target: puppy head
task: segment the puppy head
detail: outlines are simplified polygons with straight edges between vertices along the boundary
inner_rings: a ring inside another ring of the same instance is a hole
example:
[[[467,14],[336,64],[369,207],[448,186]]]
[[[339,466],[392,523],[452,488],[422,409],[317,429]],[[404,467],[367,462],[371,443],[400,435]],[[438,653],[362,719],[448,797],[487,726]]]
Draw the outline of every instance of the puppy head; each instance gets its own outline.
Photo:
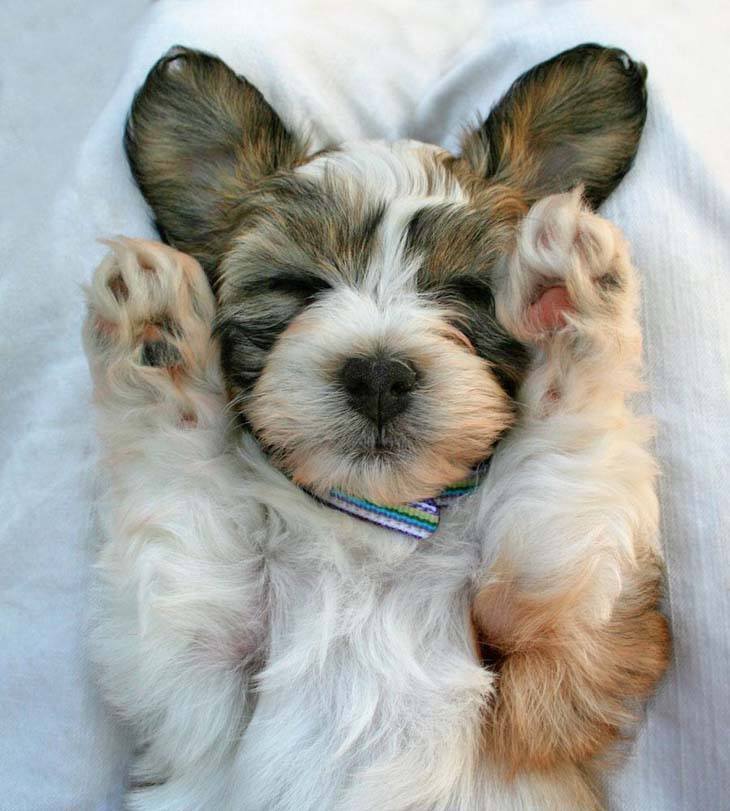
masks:
[[[505,331],[494,314],[494,269],[510,251],[518,222],[537,198],[584,183],[587,199],[596,206],[617,184],[633,160],[645,115],[644,71],[619,51],[588,45],[564,53],[519,78],[483,124],[466,135],[461,156],[415,142],[347,144],[311,155],[304,140],[288,130],[259,92],[212,55],[176,48],[157,63],[134,100],[125,140],[130,165],[166,240],[200,260],[217,292],[222,360],[232,402],[277,463],[302,485],[321,493],[335,486],[365,498],[400,503],[434,495],[486,457],[515,416],[513,396],[527,365],[526,349]]]
[[[234,239],[219,267],[219,323],[223,362],[231,392],[257,436],[296,481],[320,492],[336,486],[361,496],[395,503],[433,495],[450,482],[457,481],[486,456],[513,418],[511,395],[525,363],[524,349],[503,331],[495,319],[488,267],[501,253],[494,243],[509,236],[504,224],[511,216],[512,199],[496,200],[492,212],[475,214],[448,165],[451,158],[434,148],[405,142],[393,146],[364,143],[319,156],[266,190],[266,202]]]

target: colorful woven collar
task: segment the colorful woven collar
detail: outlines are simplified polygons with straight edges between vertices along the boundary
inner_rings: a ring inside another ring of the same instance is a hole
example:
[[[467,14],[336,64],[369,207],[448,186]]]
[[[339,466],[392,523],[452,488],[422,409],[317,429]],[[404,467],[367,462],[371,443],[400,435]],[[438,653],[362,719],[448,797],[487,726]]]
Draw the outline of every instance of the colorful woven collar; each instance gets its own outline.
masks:
[[[337,489],[332,489],[326,497],[315,496],[321,503],[359,519],[413,538],[424,539],[433,534],[438,528],[442,510],[447,507],[458,497],[469,494],[476,489],[484,474],[486,468],[482,465],[469,478],[448,487],[437,497],[414,502],[400,506],[383,505],[347,494]]]

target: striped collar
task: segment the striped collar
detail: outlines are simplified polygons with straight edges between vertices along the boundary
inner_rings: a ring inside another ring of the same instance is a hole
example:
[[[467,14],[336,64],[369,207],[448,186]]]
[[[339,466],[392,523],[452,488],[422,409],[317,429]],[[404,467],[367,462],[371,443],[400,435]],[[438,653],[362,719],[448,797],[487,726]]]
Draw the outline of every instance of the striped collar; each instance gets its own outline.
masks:
[[[486,472],[486,466],[482,465],[468,478],[446,488],[439,496],[399,506],[383,505],[347,494],[337,489],[332,489],[326,497],[314,496],[320,503],[359,519],[416,539],[426,539],[438,529],[442,510],[448,507],[456,498],[474,492]]]

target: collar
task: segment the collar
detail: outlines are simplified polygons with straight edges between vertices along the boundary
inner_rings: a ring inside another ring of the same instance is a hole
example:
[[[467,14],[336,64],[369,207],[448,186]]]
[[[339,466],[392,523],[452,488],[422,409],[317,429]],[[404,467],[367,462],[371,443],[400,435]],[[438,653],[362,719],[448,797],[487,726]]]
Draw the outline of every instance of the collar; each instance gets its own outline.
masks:
[[[351,495],[337,489],[332,489],[327,496],[316,496],[310,492],[320,503],[364,521],[416,539],[424,539],[430,537],[438,529],[442,512],[459,497],[472,493],[478,486],[486,470],[486,465],[482,464],[468,478],[447,487],[439,496],[398,506],[384,505]]]

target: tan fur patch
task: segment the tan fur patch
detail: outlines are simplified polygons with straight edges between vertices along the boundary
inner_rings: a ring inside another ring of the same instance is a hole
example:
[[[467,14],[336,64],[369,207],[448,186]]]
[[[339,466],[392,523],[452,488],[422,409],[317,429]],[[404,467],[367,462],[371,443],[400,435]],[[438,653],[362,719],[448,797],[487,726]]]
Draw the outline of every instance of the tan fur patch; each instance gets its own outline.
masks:
[[[669,664],[670,638],[666,619],[656,610],[660,594],[656,564],[648,563],[643,579],[625,588],[609,621],[600,627],[590,627],[575,614],[576,594],[563,594],[551,599],[533,600],[513,583],[491,584],[476,596],[472,615],[480,644],[489,664],[497,663],[499,678],[497,696],[485,722],[485,743],[491,756],[497,755],[509,772],[550,768],[563,761],[584,762],[604,752],[625,733],[636,717],[639,702],[649,696]]]

